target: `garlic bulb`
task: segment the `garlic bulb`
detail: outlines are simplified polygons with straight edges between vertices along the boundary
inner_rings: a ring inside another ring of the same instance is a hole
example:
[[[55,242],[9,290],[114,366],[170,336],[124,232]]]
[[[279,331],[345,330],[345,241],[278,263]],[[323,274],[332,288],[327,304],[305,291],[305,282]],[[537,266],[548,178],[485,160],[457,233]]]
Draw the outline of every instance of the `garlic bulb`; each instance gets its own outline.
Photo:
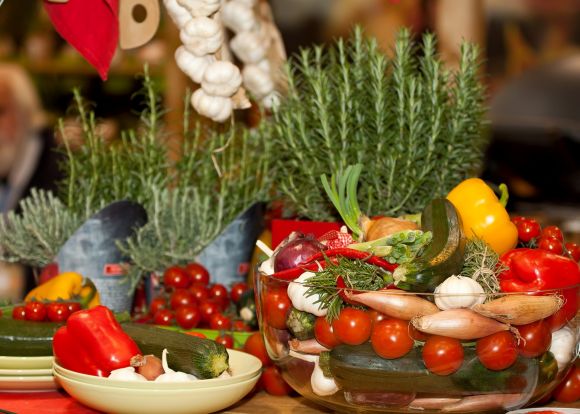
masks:
[[[135,372],[135,368],[130,366],[129,367],[123,368],[118,369],[111,371],[108,377],[110,379],[129,381],[148,381],[144,376],[139,374]]]
[[[320,294],[307,295],[308,287],[306,286],[308,279],[316,275],[311,272],[304,272],[296,279],[288,285],[287,292],[288,296],[292,303],[292,306],[298,310],[310,313],[316,316],[326,316],[328,311],[326,308],[322,309],[321,306],[322,304]]]
[[[246,65],[243,70],[243,79],[244,85],[256,98],[260,99],[267,95],[274,90],[274,83],[269,73],[265,71],[258,65]]]
[[[227,3],[222,7],[221,14],[222,21],[224,25],[235,33],[250,31],[257,25],[257,20],[252,8],[247,6],[242,3],[233,1]]]
[[[559,370],[562,370],[567,367],[571,360],[575,358],[578,352],[576,340],[576,335],[575,331],[568,327],[564,327],[559,330],[552,333],[552,339],[549,351],[553,354],[557,362]]]
[[[222,97],[209,95],[205,93],[203,89],[196,90],[191,99],[192,105],[198,113],[211,119],[217,122],[222,122],[231,116],[233,109],[231,99]]]
[[[206,17],[196,17],[198,18],[191,19],[180,32],[180,37],[181,41],[189,51],[199,57],[214,53],[221,47],[223,40],[223,36],[221,26],[215,21]]]
[[[178,4],[177,0],[164,0],[164,4],[168,13],[170,17],[176,25],[180,30],[185,27],[185,26],[192,18],[192,17],[188,10]]]
[[[238,67],[233,64],[233,63],[225,61],[215,61],[209,65],[205,71],[201,85],[204,91],[209,95],[224,97],[231,97],[240,87],[242,82],[242,78]]]
[[[176,0],[183,8],[187,9],[190,14],[194,17],[206,17],[211,15],[219,9],[220,5],[220,0]]]
[[[269,109],[276,108],[280,103],[280,96],[278,92],[276,91],[272,91],[271,93],[264,97],[261,101],[262,105],[266,108]]]
[[[257,0],[232,0],[232,2],[234,2],[242,4],[247,7],[252,8],[257,4]]]
[[[254,32],[242,32],[238,34],[231,40],[230,45],[231,49],[241,61],[245,63],[245,64],[256,63],[265,58],[270,43],[262,36],[258,33]]]
[[[180,46],[175,52],[175,59],[178,67],[196,83],[201,83],[203,79],[203,76],[208,66],[215,61],[215,57],[212,55],[208,55],[201,57],[195,55],[187,50],[184,46]]]
[[[451,275],[435,289],[435,303],[439,309],[446,310],[460,308],[469,308],[477,304],[482,304],[485,300],[484,290],[480,284],[474,280],[468,277]]]

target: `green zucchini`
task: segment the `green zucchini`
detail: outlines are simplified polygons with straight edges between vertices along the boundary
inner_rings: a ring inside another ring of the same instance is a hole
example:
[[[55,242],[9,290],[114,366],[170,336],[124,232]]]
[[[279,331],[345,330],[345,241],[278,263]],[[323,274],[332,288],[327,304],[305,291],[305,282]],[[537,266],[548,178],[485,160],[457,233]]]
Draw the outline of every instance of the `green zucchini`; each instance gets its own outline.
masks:
[[[465,239],[459,214],[451,202],[445,199],[435,199],[425,208],[422,214],[422,231],[430,231],[434,238],[421,255],[411,262],[400,265],[393,273],[394,280],[397,287],[404,290],[418,292],[433,292],[438,285],[450,276],[459,274],[462,269],[464,258]]]
[[[50,322],[36,322],[12,319],[10,318],[0,318],[0,355],[5,356],[23,356],[27,357],[40,356],[49,356],[53,355],[52,346],[52,339],[55,332],[63,324]]]
[[[122,325],[123,329],[137,344],[144,355],[152,354],[160,358],[164,349],[168,350],[167,361],[170,368],[191,374],[200,379],[207,379],[217,377],[229,368],[229,356],[225,347],[211,340],[197,337],[148,325],[127,323]]]

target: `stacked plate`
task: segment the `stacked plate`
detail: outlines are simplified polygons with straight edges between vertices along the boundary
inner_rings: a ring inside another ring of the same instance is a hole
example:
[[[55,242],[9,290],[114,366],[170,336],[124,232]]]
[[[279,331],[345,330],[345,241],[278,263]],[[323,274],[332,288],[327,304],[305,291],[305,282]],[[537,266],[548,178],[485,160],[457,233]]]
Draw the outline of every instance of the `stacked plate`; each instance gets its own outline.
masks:
[[[228,350],[231,376],[190,382],[140,382],[117,380],[83,374],[65,369],[55,362],[53,366],[53,373],[59,383],[70,395],[81,403],[96,410],[121,414],[125,413],[156,414],[185,414],[210,413],[224,409],[236,403],[252,390],[261,375],[261,361],[253,356],[236,350]]]
[[[43,357],[22,357],[0,356],[0,392],[18,392],[47,391],[54,390],[58,388],[56,381],[52,374],[53,356]]]

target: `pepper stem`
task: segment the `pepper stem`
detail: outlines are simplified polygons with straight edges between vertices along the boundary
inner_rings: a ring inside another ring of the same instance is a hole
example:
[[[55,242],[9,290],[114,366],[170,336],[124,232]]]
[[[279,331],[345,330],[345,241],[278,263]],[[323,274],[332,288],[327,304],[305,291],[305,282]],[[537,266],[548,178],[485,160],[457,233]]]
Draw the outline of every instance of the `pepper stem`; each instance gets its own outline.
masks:
[[[499,189],[501,193],[501,198],[500,196],[499,203],[504,207],[506,207],[509,197],[509,194],[507,185],[505,183],[501,183],[499,186]]]

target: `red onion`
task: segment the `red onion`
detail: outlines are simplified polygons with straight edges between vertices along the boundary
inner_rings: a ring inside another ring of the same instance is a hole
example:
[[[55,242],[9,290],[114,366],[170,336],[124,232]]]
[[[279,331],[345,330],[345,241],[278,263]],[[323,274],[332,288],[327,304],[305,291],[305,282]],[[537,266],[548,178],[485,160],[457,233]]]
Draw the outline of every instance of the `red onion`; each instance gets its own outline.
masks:
[[[319,242],[311,235],[305,236],[300,234],[299,236],[289,241],[281,248],[275,252],[274,259],[274,268],[275,272],[293,268],[301,264],[313,255],[325,249],[325,246]]]

